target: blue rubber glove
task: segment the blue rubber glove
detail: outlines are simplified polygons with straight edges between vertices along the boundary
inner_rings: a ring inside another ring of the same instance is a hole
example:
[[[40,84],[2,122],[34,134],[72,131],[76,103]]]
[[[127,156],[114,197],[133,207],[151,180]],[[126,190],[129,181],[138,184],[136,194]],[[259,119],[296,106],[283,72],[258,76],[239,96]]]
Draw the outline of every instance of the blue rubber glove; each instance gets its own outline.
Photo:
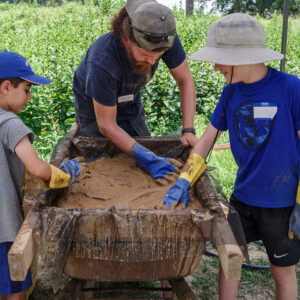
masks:
[[[79,162],[75,159],[74,159],[61,163],[60,167],[59,165],[59,169],[60,169],[66,173],[70,175],[70,177],[68,185],[72,184],[75,180],[80,174],[80,169]]]
[[[168,174],[172,172],[177,172],[175,168],[171,163],[167,162],[167,158],[157,156],[157,155],[148,149],[144,147],[138,143],[135,143],[131,149],[130,156],[134,158],[137,163],[149,173],[151,174],[154,179],[163,178]]]
[[[203,173],[207,169],[207,165],[203,157],[199,154],[195,153],[191,153],[188,158],[184,167],[183,168],[185,171],[181,173],[175,184],[170,188],[165,197],[163,203],[167,206],[172,206],[173,202],[177,201],[179,202],[181,201],[187,207],[189,200],[189,188],[193,186],[198,179]]]
[[[186,206],[188,205],[189,199],[189,194],[190,182],[183,178],[178,178],[180,179],[177,179],[175,184],[169,189],[163,201],[164,206],[170,206],[170,208],[175,201],[181,202],[180,201]]]

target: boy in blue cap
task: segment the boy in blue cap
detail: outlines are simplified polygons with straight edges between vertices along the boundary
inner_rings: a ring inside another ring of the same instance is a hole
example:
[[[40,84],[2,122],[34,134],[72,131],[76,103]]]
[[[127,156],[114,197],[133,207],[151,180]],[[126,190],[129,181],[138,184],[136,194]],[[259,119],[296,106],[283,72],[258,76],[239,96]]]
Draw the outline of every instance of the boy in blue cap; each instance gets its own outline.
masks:
[[[19,113],[25,108],[27,103],[31,98],[30,90],[32,85],[49,84],[51,80],[38,75],[33,72],[30,65],[26,59],[17,53],[4,51],[0,53],[0,163],[1,167],[0,178],[0,300],[25,299],[26,290],[28,290],[32,284],[30,270],[28,273],[25,281],[19,282],[11,281],[10,278],[7,258],[7,254],[23,222],[23,213],[22,204],[24,191],[25,177],[25,166],[32,175],[42,179],[49,188],[60,188],[65,187],[73,182],[80,172],[79,164],[75,159],[64,163],[58,168],[40,159],[32,145],[34,135],[31,130],[27,128],[19,117],[13,113]]]
[[[192,55],[191,59],[216,63],[214,68],[223,74],[228,84],[225,88],[211,118],[211,122],[193,149],[188,159],[186,169],[168,192],[164,200],[165,205],[171,206],[174,202],[181,201],[187,206],[189,199],[189,189],[197,180],[207,167],[205,160],[221,132],[228,129],[232,153],[238,166],[237,175],[230,203],[239,213],[247,242],[262,240],[266,249],[270,262],[271,273],[276,283],[276,300],[297,300],[297,280],[294,266],[299,262],[300,250],[300,217],[299,182],[299,163],[300,153],[299,149],[300,129],[300,80],[296,76],[278,71],[265,65],[264,62],[283,59],[283,55],[266,47],[264,28],[255,18],[245,14],[236,13],[224,17],[213,23],[208,32],[206,46]],[[236,299],[239,281],[227,281],[220,266],[219,279],[219,300]]]

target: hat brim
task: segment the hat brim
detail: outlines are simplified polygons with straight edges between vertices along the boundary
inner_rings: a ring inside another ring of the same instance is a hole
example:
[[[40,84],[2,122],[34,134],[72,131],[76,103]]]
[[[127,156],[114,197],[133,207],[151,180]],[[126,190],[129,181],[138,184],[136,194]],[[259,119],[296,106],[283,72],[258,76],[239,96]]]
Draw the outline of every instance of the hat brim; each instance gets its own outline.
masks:
[[[44,85],[49,84],[53,81],[52,80],[42,76],[35,74],[31,74],[33,75],[28,75],[21,77],[19,78],[21,78],[32,83],[36,85]]]
[[[223,65],[233,65],[231,66],[254,64],[261,63],[274,60],[279,60],[283,59],[284,55],[280,53],[267,48],[259,47],[246,48],[236,47],[232,48],[220,47],[205,47],[188,57],[193,60],[210,62]]]

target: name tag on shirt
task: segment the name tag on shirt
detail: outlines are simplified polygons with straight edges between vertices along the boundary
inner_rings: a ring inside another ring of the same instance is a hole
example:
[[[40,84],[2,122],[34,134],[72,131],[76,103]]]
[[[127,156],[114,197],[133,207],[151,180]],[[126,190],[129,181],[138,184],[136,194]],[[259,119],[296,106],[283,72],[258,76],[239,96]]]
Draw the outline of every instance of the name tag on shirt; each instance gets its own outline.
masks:
[[[122,103],[132,101],[134,100],[134,95],[132,94],[128,94],[130,95],[126,95],[118,97],[118,103]]]
[[[254,119],[273,119],[277,112],[277,106],[254,106],[253,109],[253,115]]]

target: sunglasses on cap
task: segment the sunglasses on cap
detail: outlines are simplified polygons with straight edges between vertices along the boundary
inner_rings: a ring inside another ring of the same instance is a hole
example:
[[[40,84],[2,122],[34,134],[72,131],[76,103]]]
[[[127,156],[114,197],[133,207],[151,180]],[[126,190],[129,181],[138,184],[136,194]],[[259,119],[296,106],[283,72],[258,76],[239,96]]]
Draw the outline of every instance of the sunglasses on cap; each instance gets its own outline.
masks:
[[[172,42],[175,38],[176,34],[176,30],[173,32],[168,33],[164,34],[158,34],[145,31],[138,28],[131,24],[130,27],[134,30],[143,34],[144,34],[144,39],[151,43],[156,44],[157,44],[164,41],[166,42],[170,41]]]

